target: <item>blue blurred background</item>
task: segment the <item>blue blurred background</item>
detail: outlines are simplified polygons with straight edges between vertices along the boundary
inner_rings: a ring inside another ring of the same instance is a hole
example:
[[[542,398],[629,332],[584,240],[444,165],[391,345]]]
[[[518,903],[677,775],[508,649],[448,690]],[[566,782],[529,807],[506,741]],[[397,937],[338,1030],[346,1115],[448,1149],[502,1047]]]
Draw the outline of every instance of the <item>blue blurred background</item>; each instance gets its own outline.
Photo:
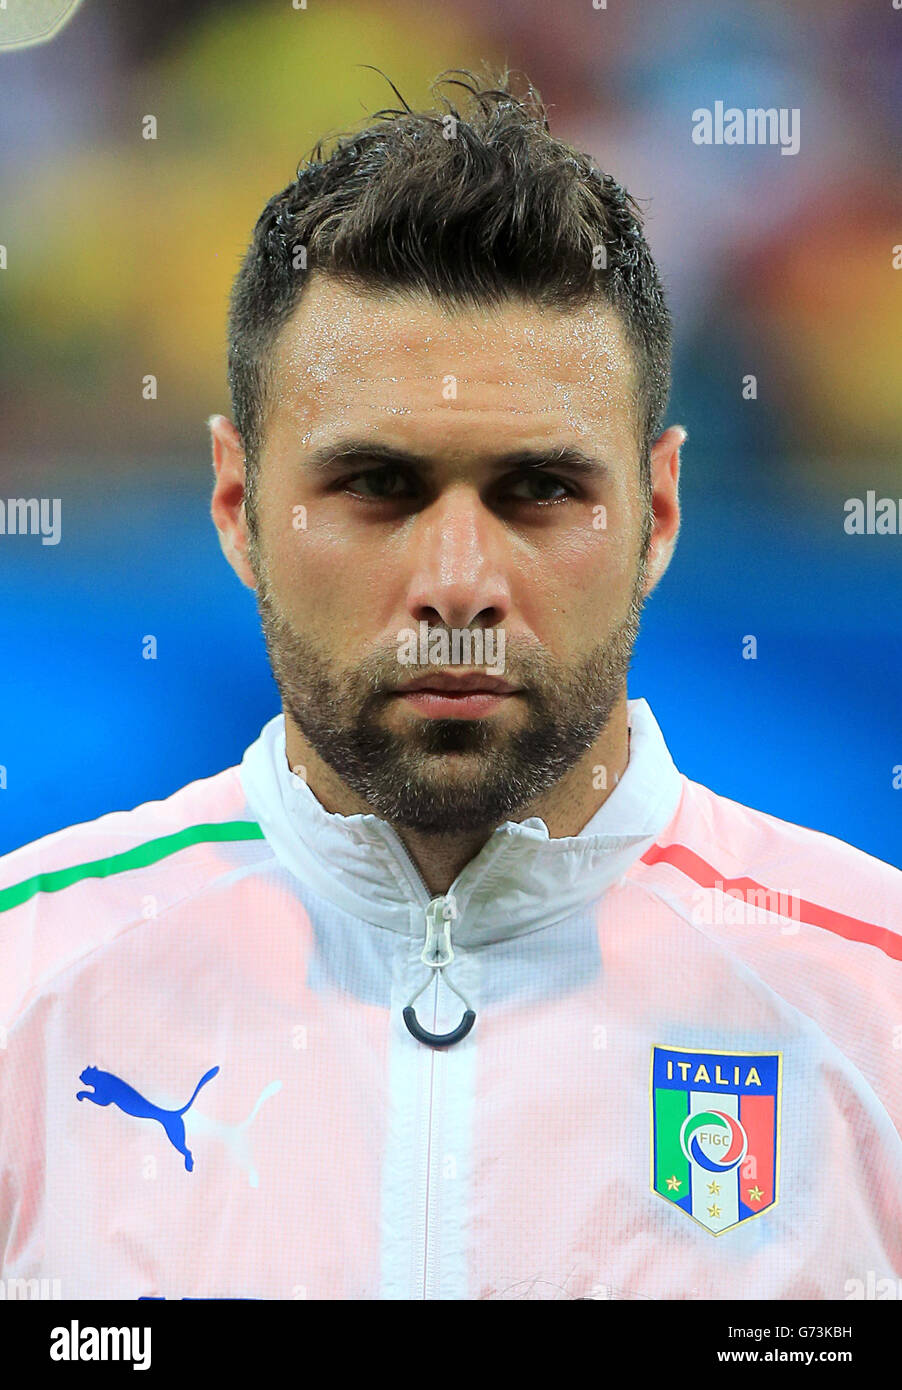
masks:
[[[322,133],[348,128],[394,100],[384,81],[358,64],[381,67],[413,106],[427,101],[429,81],[445,68],[508,63],[531,77],[550,106],[553,132],[590,151],[643,202],[650,244],[666,280],[678,331],[671,419],[685,424],[682,537],[670,572],[647,606],[629,689],[650,701],[679,768],[725,796],[840,837],[902,868],[902,789],[892,785],[902,757],[902,535],[847,535],[844,502],[870,491],[897,499],[902,530],[900,271],[892,267],[901,227],[902,89],[897,14],[845,0],[797,0],[791,8],[758,0],[594,8],[586,2],[552,10],[538,0],[321,4],[158,3],[152,6],[87,0],[62,33],[38,48],[0,52],[0,237],[8,258],[0,277],[0,497],[61,498],[62,541],[45,547],[37,536],[0,536],[0,768],[0,854],[65,825],[161,796],[236,761],[278,706],[252,599],[222,559],[207,508],[212,480],[205,417],[229,409],[223,361],[227,289],[260,209]],[[800,108],[801,150],[693,145],[691,112],[715,104]],[[158,376],[158,400],[141,398],[146,373]],[[157,140],[141,138],[145,115],[157,116]],[[757,400],[742,399],[746,375],[757,376]],[[157,660],[142,659],[145,636],[157,638]],[[746,637],[757,638],[757,659],[742,659]]]

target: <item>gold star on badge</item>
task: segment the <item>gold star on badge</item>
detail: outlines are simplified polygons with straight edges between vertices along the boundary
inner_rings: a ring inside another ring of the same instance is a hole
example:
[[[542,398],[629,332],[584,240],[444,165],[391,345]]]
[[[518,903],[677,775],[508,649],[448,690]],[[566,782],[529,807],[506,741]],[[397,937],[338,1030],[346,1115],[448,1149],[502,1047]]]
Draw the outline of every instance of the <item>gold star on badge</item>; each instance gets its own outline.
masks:
[[[761,1201],[764,1192],[756,1185],[754,1188],[748,1189],[749,1198],[753,1201]]]
[[[668,1189],[676,1191],[681,1185],[681,1180],[676,1179],[675,1175],[673,1175],[667,1179],[667,1185]]]
[[[719,1194],[720,1190],[720,1186],[713,1180],[708,1186],[708,1190],[710,1194]]]
[[[711,1218],[718,1218],[721,1216],[721,1212],[719,1208],[715,1204],[708,1208],[708,1213]]]

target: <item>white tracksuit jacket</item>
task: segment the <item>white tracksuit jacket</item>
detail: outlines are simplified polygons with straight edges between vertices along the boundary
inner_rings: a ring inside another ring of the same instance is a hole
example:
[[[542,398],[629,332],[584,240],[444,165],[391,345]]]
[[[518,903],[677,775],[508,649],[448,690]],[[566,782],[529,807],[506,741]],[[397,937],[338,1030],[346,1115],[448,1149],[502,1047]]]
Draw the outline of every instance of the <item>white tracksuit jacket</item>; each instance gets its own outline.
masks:
[[[393,828],[373,815],[329,814],[287,765],[283,717],[268,723],[241,763],[159,801],[56,832],[0,860],[0,1295],[90,1298],[445,1299],[665,1298],[834,1299],[902,1295],[902,873],[846,844],[726,800],[678,773],[647,703],[630,700],[631,758],[621,781],[579,836],[551,840],[540,818],[500,826],[443,897],[432,899]],[[442,1048],[415,1040],[402,1011],[425,982],[414,1006],[420,1027],[439,1035],[455,1029],[468,1002],[477,1018],[463,1040]]]

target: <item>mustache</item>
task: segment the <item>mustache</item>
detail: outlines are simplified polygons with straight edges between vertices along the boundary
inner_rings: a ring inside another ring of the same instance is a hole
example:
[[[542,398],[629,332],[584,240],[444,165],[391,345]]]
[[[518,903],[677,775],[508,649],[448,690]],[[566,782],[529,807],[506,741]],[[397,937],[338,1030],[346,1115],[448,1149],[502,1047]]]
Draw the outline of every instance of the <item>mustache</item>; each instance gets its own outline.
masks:
[[[486,663],[430,663],[424,664],[400,662],[393,649],[390,653],[372,652],[351,672],[345,673],[349,678],[364,685],[374,694],[395,693],[400,686],[439,677],[483,677],[489,680],[499,678],[499,667]],[[532,688],[552,685],[561,678],[552,664],[540,658],[534,652],[518,660],[506,660],[503,669],[503,682],[525,694]]]
[[[486,662],[461,667],[452,663],[435,665],[434,660],[399,662],[397,635],[388,636],[342,669],[328,663],[318,651],[315,640],[294,628],[286,617],[264,576],[257,586],[256,599],[272,664],[286,673],[294,665],[319,681],[320,699],[344,701],[364,716],[390,700],[400,685],[442,673],[449,675],[478,673],[490,676],[497,674]],[[590,685],[601,657],[597,648],[571,665],[552,656],[540,642],[520,633],[512,640],[508,633],[503,677],[533,708],[534,717],[547,716],[561,698],[575,698],[588,680]],[[430,633],[444,634],[449,638],[455,629],[441,622],[430,626]],[[632,611],[622,625],[624,631],[631,627]],[[610,639],[616,646],[619,629]]]

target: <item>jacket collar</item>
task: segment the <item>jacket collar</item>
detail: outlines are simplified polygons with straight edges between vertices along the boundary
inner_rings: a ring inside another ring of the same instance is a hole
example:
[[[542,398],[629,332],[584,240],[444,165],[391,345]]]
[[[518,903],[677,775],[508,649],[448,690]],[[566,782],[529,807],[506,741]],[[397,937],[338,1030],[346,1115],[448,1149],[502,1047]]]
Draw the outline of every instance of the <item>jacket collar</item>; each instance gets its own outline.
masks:
[[[506,822],[495,829],[479,853],[467,863],[451,887],[458,908],[453,940],[462,945],[481,945],[554,924],[603,894],[659,836],[675,815],[684,781],[672,760],[657,723],[645,700],[629,700],[630,750],[628,766],[614,790],[577,836],[552,839],[541,817]],[[423,912],[431,896],[394,827],[374,814],[339,815],[325,810],[305,782],[289,769],[283,714],[270,720],[244,755],[239,771],[246,798],[277,859],[290,873],[345,912],[373,924],[419,936],[423,929]]]

